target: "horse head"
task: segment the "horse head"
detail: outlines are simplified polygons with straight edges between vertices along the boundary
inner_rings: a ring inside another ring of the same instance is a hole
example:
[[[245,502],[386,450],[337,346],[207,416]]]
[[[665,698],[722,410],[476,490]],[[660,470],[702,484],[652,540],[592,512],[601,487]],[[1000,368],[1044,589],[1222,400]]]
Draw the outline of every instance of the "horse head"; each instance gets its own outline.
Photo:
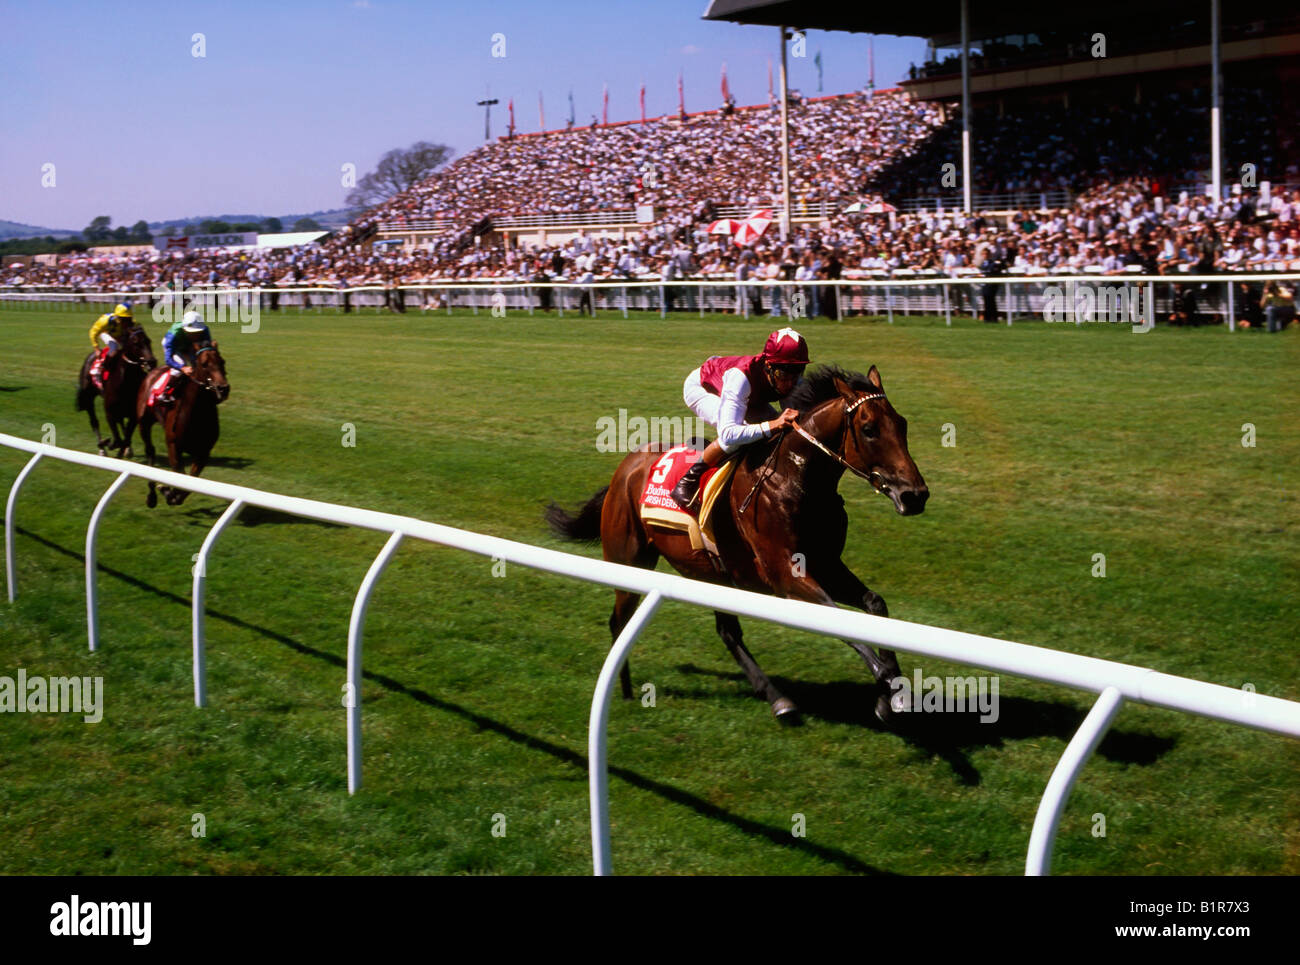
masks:
[[[802,412],[813,409],[800,424],[817,445],[846,468],[869,481],[877,491],[890,497],[900,515],[917,515],[923,512],[929,491],[909,452],[907,444],[907,421],[892,406],[885,394],[879,372],[873,364],[866,376],[826,366],[809,373],[808,378],[795,389],[788,402]]]
[[[218,404],[228,398],[230,387],[226,379],[224,361],[219,352],[216,342],[209,342],[199,347],[195,353],[193,365],[193,379],[204,389],[213,391],[216,396]]]
[[[123,347],[123,355],[126,361],[132,364],[140,366],[146,373],[152,371],[157,365],[157,361],[152,351],[151,341],[143,328],[139,326],[134,326],[126,337]]]

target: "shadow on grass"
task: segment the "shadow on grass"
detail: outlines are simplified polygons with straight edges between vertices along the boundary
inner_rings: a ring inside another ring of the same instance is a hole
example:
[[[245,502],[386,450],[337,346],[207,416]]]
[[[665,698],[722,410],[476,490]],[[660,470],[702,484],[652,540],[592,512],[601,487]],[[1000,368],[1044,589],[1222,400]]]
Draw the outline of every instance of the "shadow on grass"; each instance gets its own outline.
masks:
[[[687,791],[648,777],[625,767],[609,766],[609,773],[635,787],[692,810],[703,817],[724,823],[746,834],[794,852],[806,854],[853,874],[892,875],[840,850],[792,836],[788,827],[764,824],[731,812]],[[391,677],[371,671],[362,671],[365,679],[441,712],[453,714],[483,730],[504,738],[531,751],[542,753],[587,773],[588,761],[585,755],[556,743],[525,733],[507,724],[424,690],[409,686]],[[208,617],[259,635],[304,655],[342,669],[347,667],[343,657],[316,649],[282,634],[210,608],[204,608]],[[100,563],[99,571],[126,584],[190,610],[191,600]],[[16,525],[17,532],[57,552],[84,563],[84,556]]]
[[[26,390],[28,386],[14,386],[12,387],[0,386],[0,392],[16,392]]]
[[[236,519],[234,525],[252,527],[267,524],[291,524],[312,525],[329,529],[345,529],[349,527],[331,522],[293,515],[252,505],[246,505]],[[196,507],[184,511],[183,515],[198,522],[214,523],[225,510],[225,507]]]
[[[891,732],[925,755],[944,758],[962,784],[974,787],[982,782],[968,755],[971,749],[1003,746],[1007,741],[1052,737],[1069,742],[1087,713],[1064,702],[998,696],[998,718],[984,723],[979,712],[910,713],[896,717],[897,725],[886,729],[873,715],[878,689],[870,680],[810,683],[773,676],[771,681],[798,705],[804,717]],[[1155,762],[1175,747],[1176,739],[1144,733],[1111,729],[1097,749],[1097,754],[1116,763],[1147,766]],[[685,664],[675,668],[682,673],[732,681],[748,696],[751,692],[747,679],[740,672],[716,671]],[[677,693],[682,697],[701,699],[718,697],[716,692],[690,691]]]
[[[255,460],[242,457],[222,456],[212,455],[207,462],[210,467],[229,468],[238,470],[246,468],[254,464]]]

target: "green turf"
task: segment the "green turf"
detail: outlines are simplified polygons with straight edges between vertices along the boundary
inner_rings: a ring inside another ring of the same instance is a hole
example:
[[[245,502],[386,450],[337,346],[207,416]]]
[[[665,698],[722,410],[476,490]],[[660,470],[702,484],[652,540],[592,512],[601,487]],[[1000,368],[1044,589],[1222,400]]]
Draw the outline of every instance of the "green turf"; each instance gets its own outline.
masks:
[[[101,534],[102,651],[86,653],[82,557],[85,524],[108,474],[50,463],[37,469],[17,505],[19,602],[0,606],[0,674],[103,675],[107,702],[101,724],[51,715],[0,715],[0,873],[589,873],[585,740],[591,690],[607,647],[610,591],[512,566],[494,578],[491,560],[422,544],[404,544],[371,600],[366,633],[365,789],[346,795],[343,662],[352,596],[385,537],[249,510],[219,541],[207,589],[210,708],[192,707],[189,671],[190,559],[224,504],[205,497],[148,511],[141,483],[130,483],[107,511]],[[932,493],[925,515],[904,519],[853,478],[842,484],[851,520],[846,561],[903,619],[971,631],[1299,699],[1296,503],[1300,440],[1294,391],[1300,335],[1160,330],[1135,336],[1125,327],[856,319],[802,322],[815,358],[880,369]],[[842,643],[747,620],[747,643],[806,713],[802,728],[781,728],[752,696],[703,611],[667,603],[638,643],[631,662],[635,682],[655,684],[656,706],[616,701],[609,721],[614,863],[620,873],[1020,873],[1037,800],[1091,700],[1084,694],[1003,675],[997,724],[931,715],[901,735],[873,726],[865,666]],[[412,516],[553,547],[539,512],[551,497],[575,505],[608,480],[619,457],[596,451],[597,419],[618,414],[683,415],[681,379],[707,355],[755,350],[772,323],[729,318],[323,315],[266,313],[258,333],[218,332],[232,387],[210,478]],[[1300,873],[1296,741],[1173,712],[1130,705],[1074,789],[1055,846],[1057,873]],[[92,313],[0,309],[0,431],[35,439],[52,423],[61,446],[92,451],[92,438],[72,392]],[[903,653],[903,669],[943,675],[963,668]],[[0,448],[0,485],[5,491],[26,457]],[[1242,447],[1243,423],[1255,425],[1257,446]],[[193,814],[206,816],[206,837],[191,835]],[[355,425],[355,448],[341,445],[344,422]],[[1105,554],[1106,577],[1093,577],[1093,554]],[[940,444],[944,424],[955,426],[956,446]],[[794,814],[805,816],[806,837],[791,834]]]

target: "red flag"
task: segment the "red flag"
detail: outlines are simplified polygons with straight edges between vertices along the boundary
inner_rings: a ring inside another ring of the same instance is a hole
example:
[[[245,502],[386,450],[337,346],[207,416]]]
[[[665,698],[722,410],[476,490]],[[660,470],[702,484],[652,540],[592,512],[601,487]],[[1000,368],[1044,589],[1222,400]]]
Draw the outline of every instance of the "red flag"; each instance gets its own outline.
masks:
[[[513,135],[515,127],[513,103],[512,97],[508,102],[509,119],[509,123],[508,127],[510,135]]]
[[[721,70],[721,92],[724,105],[730,98],[726,70],[726,63],[723,62]]]
[[[679,72],[678,88],[679,94],[679,112],[681,116],[685,116],[684,99],[683,77],[681,72]]]
[[[606,83],[603,90],[602,125],[608,125],[608,88]]]
[[[640,89],[640,100],[641,122],[643,125],[646,121],[645,108],[645,86],[643,82]]]
[[[544,111],[543,102],[543,96],[541,91],[539,91],[538,99],[539,117],[539,130],[545,131]]]

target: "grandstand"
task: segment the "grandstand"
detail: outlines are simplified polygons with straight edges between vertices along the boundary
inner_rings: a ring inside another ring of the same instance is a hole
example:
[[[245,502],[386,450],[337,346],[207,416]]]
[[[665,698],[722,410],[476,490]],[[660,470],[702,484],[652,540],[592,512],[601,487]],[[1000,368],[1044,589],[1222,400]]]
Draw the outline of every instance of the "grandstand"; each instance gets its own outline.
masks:
[[[1210,197],[1209,95],[1202,13],[1180,13],[1174,30],[1154,29],[1173,8],[1157,3],[1136,22],[1118,5],[1102,5],[1094,21],[1115,45],[1104,59],[1079,44],[1073,13],[1020,11],[1029,19],[975,16],[970,26],[973,72],[969,107],[977,145],[973,167],[974,211],[963,213],[961,186],[940,176],[946,165],[960,166],[962,133],[951,57],[952,20],[898,11],[863,13],[850,29],[914,30],[928,37],[934,54],[898,91],[834,95],[790,104],[791,235],[784,242],[775,229],[744,249],[708,232],[710,222],[779,206],[781,196],[780,114],[771,104],[503,137],[458,159],[317,244],[282,250],[75,256],[51,264],[12,264],[0,272],[2,287],[151,287],[179,279],[215,285],[404,285],[449,280],[631,280],[870,277],[916,274],[1186,273],[1300,268],[1300,168],[1290,127],[1274,119],[1293,115],[1297,19],[1274,4],[1227,13],[1223,26],[1226,87],[1222,166],[1233,187]],[[773,23],[784,5],[719,1],[740,19],[762,12]],[[848,210],[855,202],[892,204],[898,215],[866,215]],[[800,15],[817,24],[825,12],[814,4]]]

